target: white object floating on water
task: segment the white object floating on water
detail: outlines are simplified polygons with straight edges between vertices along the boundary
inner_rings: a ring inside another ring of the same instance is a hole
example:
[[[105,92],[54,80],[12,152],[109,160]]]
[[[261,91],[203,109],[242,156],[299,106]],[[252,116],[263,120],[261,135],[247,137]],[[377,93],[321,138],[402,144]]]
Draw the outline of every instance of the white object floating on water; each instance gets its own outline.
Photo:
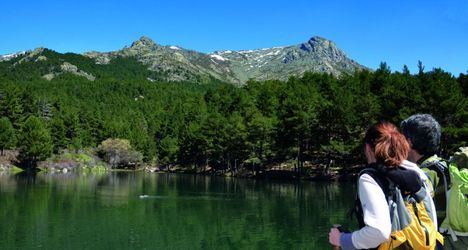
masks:
[[[139,198],[144,199],[144,198],[148,198],[150,196],[148,195],[140,195]]]

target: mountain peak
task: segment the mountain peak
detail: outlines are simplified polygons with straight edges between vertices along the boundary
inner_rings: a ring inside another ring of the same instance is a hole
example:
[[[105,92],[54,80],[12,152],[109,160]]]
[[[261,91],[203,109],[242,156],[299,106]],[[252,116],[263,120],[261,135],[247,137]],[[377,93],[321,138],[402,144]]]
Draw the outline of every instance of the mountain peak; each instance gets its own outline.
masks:
[[[337,47],[334,42],[325,38],[318,36],[314,36],[311,38],[306,42],[299,45],[300,49],[309,53],[321,53],[327,51],[326,54],[333,55],[340,57],[345,57],[345,54],[338,48]]]
[[[329,41],[329,40],[323,37],[319,36],[313,36],[308,40],[311,41],[319,42],[324,41]]]
[[[307,43],[313,46],[330,47],[336,47],[336,45],[331,41],[325,38],[318,36],[312,36]]]
[[[142,36],[136,41],[132,43],[131,47],[151,47],[156,45],[156,43],[150,38],[146,36]]]

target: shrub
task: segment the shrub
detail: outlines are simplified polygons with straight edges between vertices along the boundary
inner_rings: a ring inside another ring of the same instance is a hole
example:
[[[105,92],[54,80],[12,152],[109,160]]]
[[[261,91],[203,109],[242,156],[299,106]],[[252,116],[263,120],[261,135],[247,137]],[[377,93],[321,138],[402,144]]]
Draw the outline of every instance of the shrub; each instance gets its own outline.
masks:
[[[111,139],[111,138],[104,141],[100,144],[98,148],[98,152],[99,156],[113,168],[136,168],[142,162],[143,158],[141,153],[133,149],[129,141],[125,139]]]

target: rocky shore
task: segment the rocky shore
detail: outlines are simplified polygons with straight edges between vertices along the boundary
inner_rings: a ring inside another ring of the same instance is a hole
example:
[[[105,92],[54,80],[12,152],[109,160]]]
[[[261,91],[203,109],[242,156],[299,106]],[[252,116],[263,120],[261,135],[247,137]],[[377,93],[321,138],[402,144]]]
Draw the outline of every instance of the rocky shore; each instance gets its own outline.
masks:
[[[244,165],[236,168],[216,169],[209,166],[197,167],[193,166],[169,165],[161,165],[163,166],[144,164],[136,165],[126,168],[116,168],[96,155],[96,152],[92,150],[77,150],[75,151],[63,151],[61,154],[55,155],[44,161],[38,163],[38,170],[44,172],[60,173],[81,172],[101,173],[111,171],[144,171],[150,173],[170,173],[193,174],[211,176],[220,176],[240,178],[272,179],[287,180],[328,181],[347,181],[354,180],[364,165],[354,164],[342,165],[334,164],[333,160],[326,164],[320,163],[324,159],[318,159],[314,162],[306,160],[301,168],[297,168],[296,163],[292,161],[270,164],[266,166],[254,166]],[[16,166],[18,151],[6,150],[0,157],[0,172],[18,173],[23,170]]]

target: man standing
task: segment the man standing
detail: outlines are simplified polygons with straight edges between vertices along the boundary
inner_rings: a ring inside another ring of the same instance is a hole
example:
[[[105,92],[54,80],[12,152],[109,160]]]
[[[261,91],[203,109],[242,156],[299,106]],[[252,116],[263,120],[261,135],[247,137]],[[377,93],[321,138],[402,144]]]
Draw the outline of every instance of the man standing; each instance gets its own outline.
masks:
[[[439,148],[441,133],[441,128],[438,122],[429,114],[415,114],[401,122],[401,128],[402,132],[406,137],[410,143],[411,149],[409,153],[408,160],[419,165],[429,178],[430,182],[430,189],[435,202],[437,212],[438,222],[441,223],[445,216],[446,200],[446,192],[444,185],[449,181],[445,173],[447,169],[446,163],[440,158],[436,154]]]
[[[449,170],[446,161],[437,156],[441,137],[441,126],[430,114],[415,114],[401,122],[401,130],[409,142],[411,148],[408,156],[408,160],[419,165],[429,178],[429,188],[433,197],[437,214],[437,220],[440,226],[446,216],[447,202],[447,196],[451,183]],[[457,247],[464,247],[467,249],[468,237],[459,237],[456,243],[451,237],[445,237],[445,248],[459,249]]]

